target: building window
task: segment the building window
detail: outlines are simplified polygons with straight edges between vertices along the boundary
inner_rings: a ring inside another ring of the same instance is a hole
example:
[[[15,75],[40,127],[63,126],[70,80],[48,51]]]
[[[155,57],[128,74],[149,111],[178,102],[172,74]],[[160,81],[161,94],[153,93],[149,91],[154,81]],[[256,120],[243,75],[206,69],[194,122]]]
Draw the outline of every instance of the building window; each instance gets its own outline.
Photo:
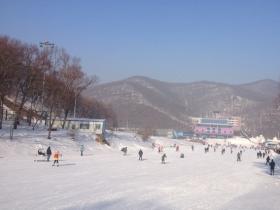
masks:
[[[101,125],[99,124],[95,124],[95,129],[99,130],[101,127]]]
[[[89,123],[81,123],[80,125],[80,129],[89,129]]]

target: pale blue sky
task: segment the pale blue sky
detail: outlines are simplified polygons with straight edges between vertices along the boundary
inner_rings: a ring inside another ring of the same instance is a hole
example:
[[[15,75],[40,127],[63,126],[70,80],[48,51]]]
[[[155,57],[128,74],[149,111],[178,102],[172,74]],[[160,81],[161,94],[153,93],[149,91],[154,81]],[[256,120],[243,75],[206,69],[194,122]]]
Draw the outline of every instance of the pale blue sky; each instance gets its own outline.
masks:
[[[274,0],[195,0],[191,1],[161,0],[156,1],[148,0],[111,0],[94,1],[74,0],[50,0],[46,1],[40,0],[29,1],[25,0],[0,0],[0,34],[7,35],[27,42],[36,44],[41,41],[48,40],[65,49],[71,54],[81,58],[84,70],[99,77],[101,83],[122,79],[136,75],[142,75],[165,81],[176,82],[188,82],[200,80],[205,80],[238,84],[268,78],[278,80],[280,75],[280,0]]]

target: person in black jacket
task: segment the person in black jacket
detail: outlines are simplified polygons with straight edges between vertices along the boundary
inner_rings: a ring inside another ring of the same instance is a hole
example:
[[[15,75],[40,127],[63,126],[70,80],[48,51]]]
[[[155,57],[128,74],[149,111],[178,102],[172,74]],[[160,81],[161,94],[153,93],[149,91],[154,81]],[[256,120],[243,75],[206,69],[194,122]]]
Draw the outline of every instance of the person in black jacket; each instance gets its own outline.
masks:
[[[237,154],[237,162],[240,162],[241,160],[241,155],[239,151]]]
[[[270,161],[270,157],[268,156],[267,155],[266,161],[266,165],[268,165]]]
[[[139,155],[139,160],[142,160],[143,153],[144,152],[140,149],[138,153]]]
[[[162,159],[162,164],[165,164],[165,160],[167,157],[165,153],[162,155],[161,161]]]
[[[50,158],[52,154],[50,146],[47,148],[46,154],[47,152],[47,160],[49,163]]]
[[[126,155],[127,153],[127,147],[123,147],[122,149],[121,147],[121,151],[123,152],[123,155]]]
[[[270,167],[271,175],[275,175],[274,174],[275,163],[273,159],[272,159],[270,163]]]

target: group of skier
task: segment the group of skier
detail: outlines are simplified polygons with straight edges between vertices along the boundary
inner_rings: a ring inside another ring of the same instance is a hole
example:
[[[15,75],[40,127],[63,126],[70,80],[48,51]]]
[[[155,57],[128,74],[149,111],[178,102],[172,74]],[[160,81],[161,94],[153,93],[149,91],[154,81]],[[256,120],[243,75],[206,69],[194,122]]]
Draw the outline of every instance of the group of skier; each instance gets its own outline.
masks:
[[[264,163],[270,167],[270,174],[273,175],[274,175],[275,163],[273,159],[270,159],[270,158],[269,154],[266,159],[266,163]]]
[[[207,153],[209,152],[209,148],[212,147],[214,148],[213,151],[216,152],[216,150],[218,147],[218,145],[213,145],[215,146],[211,145],[206,145],[208,146],[204,148],[204,152]],[[240,162],[241,161],[242,151],[243,150],[241,150],[237,152],[237,162]],[[224,153],[225,155],[226,149],[224,146],[221,150],[221,154],[223,155]],[[233,153],[233,149],[230,145],[230,152],[231,154]]]
[[[270,159],[270,156],[268,155],[268,151],[263,152],[259,151],[257,153],[257,158],[265,158],[265,155],[267,155],[266,162],[265,164],[270,166],[270,174],[274,176],[275,163],[273,159]],[[47,156],[47,160],[49,163],[52,153],[50,145],[45,152],[41,149],[43,148],[38,149],[38,155]],[[62,155],[59,151],[55,151],[53,155],[53,159],[54,161],[52,165],[53,166],[57,165],[58,167],[59,165],[59,159]],[[164,164],[166,163],[166,159],[167,157],[166,153],[163,153],[161,157],[161,163]],[[241,162],[242,150],[241,150],[237,152],[237,162]],[[143,161],[143,151],[141,148],[138,152],[139,160]],[[83,156],[83,153],[85,149],[84,145],[80,145],[80,155]],[[127,147],[123,147],[121,150],[124,154],[125,156],[127,153]],[[158,146],[158,151],[159,153],[163,152],[163,146]],[[209,152],[209,146],[210,148],[209,144],[205,149],[204,147],[205,153]],[[221,148],[221,154],[225,154],[225,148]],[[177,153],[179,150],[179,145],[175,145],[174,148],[175,146]],[[182,152],[180,156],[180,157],[184,159],[184,155]],[[192,151],[194,151],[194,145],[191,146]],[[214,153],[216,150],[216,146],[214,146]],[[231,146],[231,148],[231,154],[233,151]]]
[[[275,162],[271,157],[270,159],[269,152],[270,154],[269,149],[268,151],[267,149],[263,152],[259,150],[257,153],[257,157],[258,159],[261,158],[265,158],[266,154],[267,155],[265,164],[269,166],[270,170],[270,175],[274,176],[272,175],[274,175],[275,166]]]
[[[52,154],[51,148],[49,145],[45,153],[42,148],[38,149],[38,155],[47,156],[47,162],[51,161],[50,160],[50,158]],[[58,150],[56,151],[55,151],[53,155],[53,159],[54,161],[52,166],[56,166],[55,165],[59,166],[59,158],[62,156]]]
[[[142,161],[143,159],[143,151],[141,148],[138,152],[139,159],[138,157],[138,159]],[[165,164],[165,161],[167,157],[168,156],[164,153],[161,158],[162,165],[163,164]]]
[[[257,151],[257,158],[265,158],[266,152],[263,152],[263,154],[260,150],[258,153]]]

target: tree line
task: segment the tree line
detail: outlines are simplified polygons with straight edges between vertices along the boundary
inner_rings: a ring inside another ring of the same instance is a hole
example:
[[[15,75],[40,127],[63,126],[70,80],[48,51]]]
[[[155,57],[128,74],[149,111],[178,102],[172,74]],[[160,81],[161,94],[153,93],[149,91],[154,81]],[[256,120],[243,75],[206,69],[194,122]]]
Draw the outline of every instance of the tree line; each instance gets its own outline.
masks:
[[[40,47],[36,45],[22,42],[22,41],[5,36],[0,36],[0,129],[2,128],[4,104],[14,111],[13,124],[13,128],[17,129],[18,124],[22,120],[24,116],[29,125],[35,127],[39,121],[48,119],[49,138],[50,138],[52,127],[56,118],[63,119],[63,128],[68,117],[75,115],[81,117],[96,118],[106,118],[112,126],[116,126],[116,116],[110,106],[99,102],[95,99],[84,97],[81,93],[98,82],[97,75],[89,76],[83,70],[79,58],[71,56],[67,53],[65,49],[60,48],[48,42],[41,43]]]

